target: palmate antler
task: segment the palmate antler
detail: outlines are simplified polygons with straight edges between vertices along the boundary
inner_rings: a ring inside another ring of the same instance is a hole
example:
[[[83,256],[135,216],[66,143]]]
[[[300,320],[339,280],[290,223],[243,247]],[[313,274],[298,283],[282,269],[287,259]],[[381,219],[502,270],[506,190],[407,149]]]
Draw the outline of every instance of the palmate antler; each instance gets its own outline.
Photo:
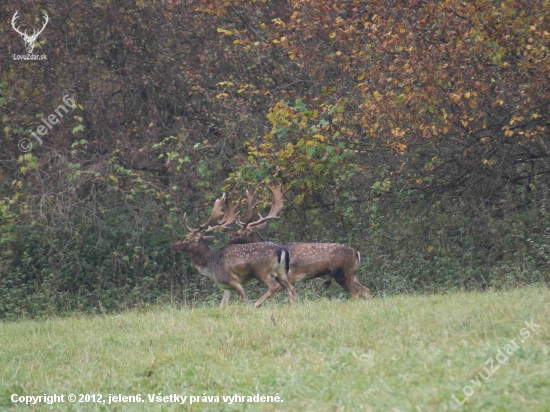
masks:
[[[236,211],[238,205],[233,205],[230,197],[226,197],[225,193],[223,193],[222,197],[215,201],[213,209],[209,218],[206,222],[200,225],[198,229],[194,229],[189,226],[186,214],[184,214],[183,223],[188,232],[205,234],[220,229],[224,229],[233,223],[234,223],[237,218]],[[210,226],[217,221],[223,216],[223,218],[219,223],[214,226]],[[222,203],[225,203],[225,214],[222,210]]]
[[[241,227],[241,229],[245,229],[247,225],[251,223],[254,217],[254,210],[257,204],[257,201],[255,204],[255,193],[250,193],[250,192],[247,188],[246,192],[247,200],[247,212],[244,221],[237,220],[237,225]]]
[[[226,197],[225,200],[225,211],[224,216],[222,220],[218,226],[223,226],[221,227],[226,228],[237,220],[237,216],[238,214],[236,212],[239,205],[238,201],[237,204],[233,204],[230,197]]]
[[[237,222],[241,229],[242,230],[249,228],[256,227],[267,221],[276,219],[280,218],[276,215],[283,209],[283,195],[281,185],[277,186],[268,186],[268,188],[272,194],[272,199],[271,208],[269,213],[266,217],[262,217],[259,213],[260,219],[252,223],[254,209],[257,204],[254,203],[254,195],[250,195],[247,189],[247,202],[248,206],[246,218],[244,222],[238,221]]]

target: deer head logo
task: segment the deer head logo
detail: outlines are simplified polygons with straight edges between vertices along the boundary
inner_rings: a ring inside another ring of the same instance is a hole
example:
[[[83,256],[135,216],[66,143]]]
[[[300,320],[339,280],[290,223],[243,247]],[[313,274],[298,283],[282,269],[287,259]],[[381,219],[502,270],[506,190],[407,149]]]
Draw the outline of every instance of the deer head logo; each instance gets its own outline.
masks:
[[[46,26],[48,22],[49,18],[47,14],[44,14],[43,18],[45,19],[43,26],[39,31],[33,29],[33,33],[31,36],[27,35],[26,30],[22,33],[17,26],[16,28],[16,21],[19,16],[17,10],[12,19],[12,24],[13,28],[17,33],[21,35],[23,39],[26,43],[26,49],[28,54],[31,54],[34,48],[37,38],[42,32]]]

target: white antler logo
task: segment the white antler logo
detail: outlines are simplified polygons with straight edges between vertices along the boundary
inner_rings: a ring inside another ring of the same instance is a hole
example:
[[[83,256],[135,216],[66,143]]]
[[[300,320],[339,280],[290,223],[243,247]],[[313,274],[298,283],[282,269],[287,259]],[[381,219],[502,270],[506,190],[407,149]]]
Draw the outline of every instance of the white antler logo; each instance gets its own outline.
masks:
[[[21,32],[15,25],[16,20],[19,16],[17,10],[12,19],[12,25],[15,31],[22,36],[23,39],[26,43],[26,49],[28,54],[31,54],[34,48],[37,38],[42,32],[46,26],[48,22],[49,18],[47,14],[43,16],[45,20],[42,29],[38,31],[34,30],[31,36],[27,35],[25,29],[25,32]]]

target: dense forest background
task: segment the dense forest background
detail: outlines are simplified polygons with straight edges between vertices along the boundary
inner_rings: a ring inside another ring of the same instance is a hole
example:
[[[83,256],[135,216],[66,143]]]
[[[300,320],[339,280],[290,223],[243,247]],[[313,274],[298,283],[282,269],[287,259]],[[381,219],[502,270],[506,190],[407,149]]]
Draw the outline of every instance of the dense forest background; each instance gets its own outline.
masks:
[[[405,0],[121,1],[5,1],[0,8],[0,318],[66,313],[109,311],[152,304],[220,301],[218,288],[191,268],[187,256],[170,251],[169,245],[184,234],[182,215],[187,212],[192,222],[206,219],[214,199],[225,191],[238,199],[249,186],[261,195],[260,211],[270,204],[266,184],[282,183],[286,203],[281,219],[269,225],[264,236],[275,241],[327,241],[344,243],[360,250],[363,259],[359,278],[375,295],[511,287],[550,282],[550,23],[549,0]],[[50,18],[32,53],[47,56],[47,61],[16,61],[12,55],[25,54],[25,44],[10,24],[17,9],[21,31],[41,28],[45,12]],[[76,103],[38,142],[31,134],[66,100]],[[298,287],[298,295],[344,293],[336,286],[323,293],[318,282]],[[212,244],[216,248],[227,242],[228,234],[222,232]]]

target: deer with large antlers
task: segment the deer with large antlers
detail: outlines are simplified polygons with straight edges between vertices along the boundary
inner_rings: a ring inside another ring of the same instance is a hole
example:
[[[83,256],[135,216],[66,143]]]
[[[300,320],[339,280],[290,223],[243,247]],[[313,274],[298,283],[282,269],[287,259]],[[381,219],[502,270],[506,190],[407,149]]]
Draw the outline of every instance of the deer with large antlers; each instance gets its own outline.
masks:
[[[353,299],[370,297],[370,290],[358,282],[357,275],[360,263],[360,255],[358,251],[342,244],[334,243],[312,243],[295,242],[284,244],[290,252],[290,267],[287,279],[293,284],[307,280],[321,277],[325,279],[325,285],[330,285],[331,279],[333,279],[348,292]],[[240,229],[232,234],[233,238],[229,244],[253,244],[265,241],[259,232],[266,226],[268,221],[278,219],[278,213],[283,209],[283,197],[281,186],[267,186],[272,194],[272,202],[269,214],[265,217],[261,217],[254,222],[255,196],[247,191],[247,212],[244,221],[237,220]]]
[[[247,304],[247,298],[241,285],[254,278],[262,282],[268,287],[268,291],[253,305],[257,308],[277,291],[283,288],[288,291],[290,304],[294,304],[294,288],[287,278],[290,260],[288,251],[286,247],[269,242],[258,244],[241,244],[229,245],[213,252],[205,241],[211,237],[204,234],[220,229],[225,229],[236,220],[236,207],[224,194],[221,199],[216,200],[210,217],[207,222],[194,229],[189,226],[186,215],[183,221],[185,228],[189,231],[188,235],[172,244],[171,249],[185,252],[190,255],[192,265],[202,274],[212,279],[225,289],[221,303],[221,307],[226,306],[230,298],[231,290],[235,290],[242,300]],[[225,213],[222,212],[222,203],[225,203]],[[223,215],[223,219],[217,224],[216,223]]]
[[[12,21],[11,21],[13,29],[20,35],[21,35],[26,44],[26,49],[28,54],[32,53],[35,46],[36,41],[38,37],[42,32],[45,28],[48,23],[49,19],[48,15],[46,14],[43,16],[45,20],[41,29],[37,31],[36,29],[33,30],[33,34],[29,36],[26,32],[21,32],[17,26],[16,28],[16,20],[19,18],[18,11],[16,11],[12,18]]]

